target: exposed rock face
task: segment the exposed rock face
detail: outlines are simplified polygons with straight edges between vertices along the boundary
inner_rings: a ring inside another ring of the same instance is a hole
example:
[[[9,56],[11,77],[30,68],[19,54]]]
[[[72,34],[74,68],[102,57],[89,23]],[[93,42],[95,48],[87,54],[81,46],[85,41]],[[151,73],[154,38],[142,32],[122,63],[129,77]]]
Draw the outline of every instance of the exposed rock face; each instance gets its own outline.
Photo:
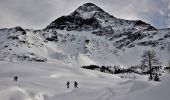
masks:
[[[144,50],[149,49],[154,49],[157,53],[161,60],[164,62],[169,59],[170,41],[170,29],[159,30],[155,28],[149,24],[139,20],[127,20],[116,18],[106,12],[96,5],[91,3],[88,3],[81,6],[72,13],[67,16],[63,16],[57,19],[48,25],[45,29],[36,31],[37,30],[30,30],[19,27],[8,29],[0,29],[0,60],[10,59],[33,61],[51,61],[58,60],[67,63],[77,64],[84,65],[92,64],[109,65],[113,64],[128,65],[132,65],[136,64],[140,62],[140,57]]]

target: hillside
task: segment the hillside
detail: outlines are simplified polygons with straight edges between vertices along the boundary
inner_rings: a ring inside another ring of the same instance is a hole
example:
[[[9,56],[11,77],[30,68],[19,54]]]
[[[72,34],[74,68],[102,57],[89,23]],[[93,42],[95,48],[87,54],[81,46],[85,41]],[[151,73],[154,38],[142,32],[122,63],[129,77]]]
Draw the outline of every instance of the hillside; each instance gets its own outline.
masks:
[[[157,29],[149,24],[139,20],[126,20],[117,18],[111,15],[104,11],[99,7],[91,3],[86,3],[78,8],[72,13],[66,16],[62,16],[51,23],[44,29],[40,30],[26,29],[21,28],[23,27],[18,27],[7,29],[0,29],[0,60],[2,61],[6,60],[11,61],[29,61],[50,62],[54,62],[59,61],[64,63],[68,63],[74,65],[87,65],[91,64],[104,65],[115,65],[128,66],[135,65],[139,64],[141,60],[141,56],[144,50],[148,50],[153,49],[156,51],[157,55],[164,66],[166,66],[169,59],[170,49],[170,29]]]

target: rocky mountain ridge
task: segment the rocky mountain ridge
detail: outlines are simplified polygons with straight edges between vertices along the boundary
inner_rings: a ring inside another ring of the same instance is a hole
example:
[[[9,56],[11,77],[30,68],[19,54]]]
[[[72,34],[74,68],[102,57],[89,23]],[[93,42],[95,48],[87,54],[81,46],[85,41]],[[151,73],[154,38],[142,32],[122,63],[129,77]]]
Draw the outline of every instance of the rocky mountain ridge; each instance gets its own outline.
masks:
[[[0,60],[2,61],[6,60],[15,61],[39,61],[43,62],[48,61],[60,61],[66,63],[72,64],[87,65],[91,64],[106,65],[117,65],[128,66],[132,65],[139,64],[141,56],[144,50],[153,49],[157,52],[158,56],[165,66],[168,59],[169,61],[170,47],[170,29],[161,30],[157,29],[149,24],[139,20],[136,21],[132,20],[127,20],[116,18],[104,11],[99,7],[94,4],[90,3],[86,3],[67,16],[63,16],[57,19],[48,25],[45,29],[39,30],[34,30],[24,29],[20,27],[17,27],[9,29],[0,29]]]

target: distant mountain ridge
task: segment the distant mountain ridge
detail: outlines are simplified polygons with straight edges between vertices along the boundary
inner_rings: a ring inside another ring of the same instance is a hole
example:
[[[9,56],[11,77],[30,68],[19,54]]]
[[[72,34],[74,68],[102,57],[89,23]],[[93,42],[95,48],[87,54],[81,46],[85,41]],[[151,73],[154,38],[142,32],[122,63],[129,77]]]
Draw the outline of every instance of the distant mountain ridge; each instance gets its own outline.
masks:
[[[126,20],[117,18],[109,14],[94,4],[90,3],[86,3],[67,16],[62,16],[55,20],[51,23],[44,29],[40,30],[36,30],[24,29],[21,27],[17,27],[9,29],[0,29],[0,60],[2,61],[6,60],[15,61],[39,61],[43,62],[48,61],[52,62],[59,61],[65,63],[83,65],[95,64],[102,65],[118,65],[127,66],[139,64],[141,59],[141,56],[144,50],[150,49],[154,49],[157,53],[164,66],[170,58],[170,29],[157,29],[149,24],[139,20]]]

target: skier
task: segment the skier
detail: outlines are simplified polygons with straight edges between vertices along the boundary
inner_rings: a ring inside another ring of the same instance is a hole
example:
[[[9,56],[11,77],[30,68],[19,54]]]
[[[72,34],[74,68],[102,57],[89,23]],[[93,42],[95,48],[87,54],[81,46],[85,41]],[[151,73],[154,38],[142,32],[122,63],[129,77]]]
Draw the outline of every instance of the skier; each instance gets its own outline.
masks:
[[[14,76],[14,81],[17,81],[18,80],[18,76]]]
[[[78,84],[75,80],[74,83],[74,88],[78,88]]]
[[[68,80],[66,84],[67,86],[67,88],[69,88],[70,82]]]

